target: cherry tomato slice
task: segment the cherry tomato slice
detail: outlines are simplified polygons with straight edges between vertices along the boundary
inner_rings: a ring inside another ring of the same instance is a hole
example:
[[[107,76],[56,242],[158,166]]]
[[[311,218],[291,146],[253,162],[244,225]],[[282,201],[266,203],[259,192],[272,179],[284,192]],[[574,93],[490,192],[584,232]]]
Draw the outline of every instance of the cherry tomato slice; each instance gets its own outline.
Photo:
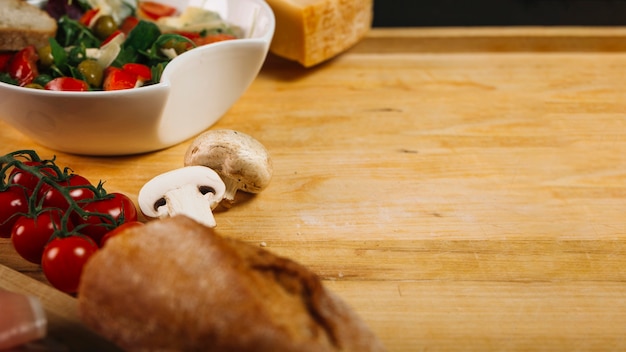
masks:
[[[138,24],[139,20],[137,17],[133,16],[127,16],[122,23],[118,28],[118,29],[126,35],[128,35],[132,29],[134,29],[137,24]]]
[[[174,33],[182,36],[187,38],[188,39],[193,40],[200,37],[201,36],[199,32],[185,31],[174,31]]]
[[[18,186],[12,186],[5,191],[0,193],[0,238],[7,238],[11,237],[11,232],[14,224],[21,215],[19,214],[24,214],[28,212],[28,203],[25,191]]]
[[[45,247],[55,232],[61,228],[61,220],[63,213],[57,209],[48,209],[43,211],[34,217],[28,216],[22,216],[17,219],[12,229],[11,240],[14,248],[19,255],[28,261],[37,264],[41,264],[42,256]],[[67,229],[72,230],[73,226],[71,222],[67,222]]]
[[[39,58],[36,48],[34,46],[30,45],[19,51],[15,55],[8,64],[8,71],[12,78],[16,79],[20,86],[24,86],[32,82],[39,73],[37,65],[37,62]]]
[[[71,77],[59,77],[50,81],[43,87],[47,90],[60,91],[89,91],[89,86],[85,81],[81,80]]]
[[[126,71],[122,69],[114,67],[108,67],[105,72],[105,77],[103,85],[103,89],[106,91],[117,90],[130,89],[135,87],[138,80],[138,76],[130,71]]]
[[[176,12],[176,8],[166,5],[151,1],[142,1],[137,5],[140,12],[144,14],[151,19],[156,20],[161,17],[170,16],[174,15]]]
[[[108,240],[116,236],[117,236],[126,230],[135,227],[140,227],[144,225],[145,224],[139,221],[130,221],[124,223],[120,225],[114,229],[106,233],[102,238],[100,242],[100,247],[102,248]]]
[[[223,41],[237,39],[237,37],[233,35],[227,34],[213,34],[215,35],[199,36],[195,38],[189,38],[197,45],[195,46],[200,46],[218,42]]]
[[[115,222],[120,222],[124,223],[128,222],[137,221],[137,211],[135,205],[129,197],[120,193],[109,193],[111,197],[87,203],[83,208],[86,212],[94,213],[107,214],[111,216]],[[88,225],[80,229],[80,232],[93,239],[95,243],[101,243],[102,237],[113,228],[117,224],[112,224],[109,220],[103,217],[95,215],[90,215],[85,218],[75,219],[76,225],[81,224]]]
[[[90,9],[88,10],[80,17],[79,22],[85,26],[90,27],[99,10],[98,8],[93,8],[95,9]]]
[[[72,294],[77,292],[80,282],[80,278],[84,266],[92,255],[98,251],[98,247],[91,239],[79,236],[70,236],[63,238],[56,238],[49,242],[45,248],[42,257],[41,265],[45,276],[52,286],[64,292]]]
[[[104,40],[101,42],[100,46],[102,49],[102,47],[110,42],[119,35],[124,35],[124,34],[120,29],[116,30]]]
[[[136,63],[127,63],[122,66],[122,70],[133,73],[138,76],[138,78],[145,81],[149,81],[152,77],[151,69],[147,66],[142,64]]]

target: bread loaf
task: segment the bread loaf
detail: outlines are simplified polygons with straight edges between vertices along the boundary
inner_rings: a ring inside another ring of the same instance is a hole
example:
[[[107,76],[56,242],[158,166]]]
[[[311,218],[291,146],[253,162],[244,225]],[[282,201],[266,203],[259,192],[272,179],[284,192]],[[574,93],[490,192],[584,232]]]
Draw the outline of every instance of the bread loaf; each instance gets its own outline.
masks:
[[[364,37],[371,27],[373,16],[373,0],[267,0],[276,17],[276,29],[270,48],[271,52],[282,57],[299,62],[306,67],[310,67],[332,58],[348,49]]]
[[[183,216],[176,216],[162,220],[155,220],[142,227],[129,229],[108,241],[104,248],[91,258],[83,272],[78,298],[80,318],[94,330],[128,351],[383,351],[383,345],[351,308],[338,297],[324,287],[318,277],[298,263],[272,254],[268,251],[236,240],[223,238],[213,230]]]
[[[12,51],[19,50],[29,45],[40,47],[48,44],[48,38],[55,36],[57,28],[56,21],[41,9],[22,0],[0,0],[0,51]]]

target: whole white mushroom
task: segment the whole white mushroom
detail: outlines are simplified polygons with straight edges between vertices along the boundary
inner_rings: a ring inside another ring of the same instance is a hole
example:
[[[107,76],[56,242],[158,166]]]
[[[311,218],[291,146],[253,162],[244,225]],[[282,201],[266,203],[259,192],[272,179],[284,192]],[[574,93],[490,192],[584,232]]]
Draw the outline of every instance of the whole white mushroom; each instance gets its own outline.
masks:
[[[238,131],[225,129],[207,131],[198,136],[187,149],[184,159],[184,166],[203,166],[214,170],[222,179],[226,187],[222,205],[229,207],[235,202],[235,195],[238,190],[250,193],[259,193],[269,185],[273,172],[272,160],[266,148],[260,142],[249,135]]]

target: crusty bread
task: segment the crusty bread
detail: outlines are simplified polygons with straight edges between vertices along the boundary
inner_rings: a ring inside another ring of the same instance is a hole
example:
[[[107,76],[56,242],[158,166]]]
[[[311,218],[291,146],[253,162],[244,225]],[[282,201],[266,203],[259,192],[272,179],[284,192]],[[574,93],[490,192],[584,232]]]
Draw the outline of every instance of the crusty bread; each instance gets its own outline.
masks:
[[[0,51],[10,51],[19,50],[29,45],[33,45],[39,47],[48,44],[48,38],[55,36],[57,28],[56,21],[41,9],[22,0],[0,0]]]
[[[291,260],[274,255],[262,248],[219,236],[215,231],[183,216],[178,216],[161,220],[155,220],[142,227],[129,229],[108,241],[104,248],[91,258],[84,269],[78,296],[80,318],[88,326],[126,350],[134,351],[383,351],[384,347],[368,327],[345,302],[324,287],[319,278],[305,267]]]

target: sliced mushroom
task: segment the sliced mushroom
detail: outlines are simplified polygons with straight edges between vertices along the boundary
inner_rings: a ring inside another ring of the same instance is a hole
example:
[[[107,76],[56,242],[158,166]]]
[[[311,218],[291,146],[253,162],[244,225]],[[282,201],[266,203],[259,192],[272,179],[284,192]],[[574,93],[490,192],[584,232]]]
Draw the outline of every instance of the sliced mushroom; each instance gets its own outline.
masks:
[[[184,166],[201,165],[213,169],[222,179],[226,186],[226,190],[222,204],[227,207],[234,203],[235,195],[238,190],[250,193],[258,193],[267,187],[271,179],[273,171],[272,161],[267,150],[259,141],[244,133],[232,130],[223,129],[208,131],[198,136],[187,149],[184,160]]]
[[[163,218],[179,214],[183,214],[209,227],[215,227],[216,223],[212,211],[220,202],[223,198],[225,190],[225,185],[217,173],[208,168],[200,166],[190,166],[174,170],[158,175],[146,183],[138,193],[138,205],[145,216],[153,218]]]

